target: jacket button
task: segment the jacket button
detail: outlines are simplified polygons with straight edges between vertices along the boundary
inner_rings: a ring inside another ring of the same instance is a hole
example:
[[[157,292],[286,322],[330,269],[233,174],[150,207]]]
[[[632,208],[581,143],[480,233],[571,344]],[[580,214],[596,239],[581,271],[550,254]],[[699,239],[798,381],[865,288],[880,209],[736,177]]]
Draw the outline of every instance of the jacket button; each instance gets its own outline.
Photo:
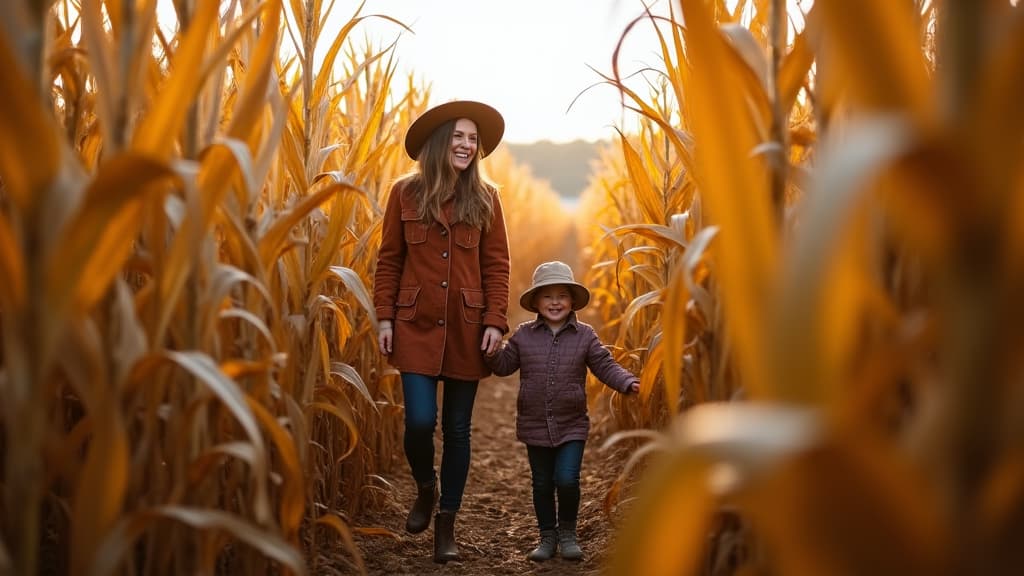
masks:
[[[437,322],[438,325],[440,326],[444,326],[445,322],[443,319],[439,319]]]
[[[441,283],[441,287],[446,288],[448,287],[448,282],[446,281],[442,281]]]
[[[442,251],[442,258],[448,258],[448,251],[444,251],[443,253]]]

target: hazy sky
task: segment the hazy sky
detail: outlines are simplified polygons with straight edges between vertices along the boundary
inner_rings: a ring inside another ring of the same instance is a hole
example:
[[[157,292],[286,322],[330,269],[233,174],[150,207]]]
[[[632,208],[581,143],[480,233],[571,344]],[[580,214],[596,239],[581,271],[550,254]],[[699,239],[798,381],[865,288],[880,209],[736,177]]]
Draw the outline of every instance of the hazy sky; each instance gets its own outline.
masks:
[[[523,143],[546,139],[565,142],[578,138],[591,140],[614,137],[613,124],[630,130],[636,118],[630,113],[623,117],[617,91],[609,85],[599,85],[587,91],[568,109],[576,95],[601,79],[587,65],[610,75],[615,45],[630,21],[644,12],[641,0],[368,0],[361,14],[388,14],[413,28],[414,35],[383,19],[371,18],[360,23],[351,37],[361,41],[365,33],[377,48],[399,39],[395,50],[400,72],[413,71],[422,82],[432,84],[432,104],[456,98],[481,100],[493,104],[506,118],[505,141]],[[650,21],[644,21],[635,26],[625,41],[619,68],[627,74],[648,65],[659,68],[658,46]],[[332,15],[335,28],[351,17],[359,3],[351,0],[337,0]],[[668,0],[657,0],[651,10],[657,14],[668,14]]]

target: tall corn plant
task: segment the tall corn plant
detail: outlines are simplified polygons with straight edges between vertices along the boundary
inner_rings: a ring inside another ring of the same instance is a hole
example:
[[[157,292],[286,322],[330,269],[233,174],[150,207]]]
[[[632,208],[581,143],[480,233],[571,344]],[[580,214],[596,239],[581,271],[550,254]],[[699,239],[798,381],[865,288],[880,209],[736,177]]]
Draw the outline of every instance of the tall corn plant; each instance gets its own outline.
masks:
[[[379,238],[380,203],[377,194],[394,175],[408,166],[393,135],[404,130],[405,104],[393,108],[390,99],[394,67],[390,50],[358,49],[347,39],[363,18],[361,4],[326,47],[322,59],[316,58],[329,9],[318,2],[291,5],[289,33],[295,48],[294,100],[284,135],[285,148],[278,174],[280,189],[316,190],[331,201],[301,223],[301,244],[277,260],[277,282],[287,306],[286,316],[298,322],[290,327],[289,337],[305,364],[293,366],[287,386],[301,407],[310,437],[303,463],[313,489],[308,492],[308,507],[318,523],[340,535],[358,560],[351,536],[349,518],[365,505],[368,478],[390,465],[398,440],[399,405],[393,377],[388,377],[376,352],[376,326],[368,288]],[[312,557],[318,561],[324,542],[314,537]],[[418,92],[414,90],[406,99],[415,102]],[[336,67],[341,69],[340,80],[334,80]]]
[[[1024,122],[1017,103],[1024,95],[1024,11],[1014,3],[1004,2],[814,2],[801,35],[787,42],[785,2],[725,3],[685,0],[678,3],[684,25],[673,26],[674,61],[685,64],[678,89],[694,138],[694,172],[707,223],[718,228],[709,250],[716,294],[724,314],[727,337],[748,402],[702,404],[685,411],[647,450],[663,451],[644,483],[612,560],[612,574],[700,574],[707,535],[716,511],[730,507],[749,520],[759,548],[741,569],[746,573],[827,574],[1006,574],[1022,568],[1013,543],[1024,522],[1020,424],[1024,407],[1019,375],[1020,337],[1014,295],[1020,292],[1019,224]],[[682,315],[665,316],[662,329],[688,330]],[[748,9],[748,33],[729,24]],[[800,99],[812,103],[812,114],[792,112]],[[812,115],[817,145],[802,124]]]
[[[390,117],[379,103],[390,79],[390,68],[369,70],[379,56],[371,53],[347,70],[365,82],[330,83],[332,63],[314,71],[307,65],[290,81],[278,58],[282,11],[280,3],[175,4],[178,32],[156,24],[156,3],[6,4],[0,38],[0,70],[5,84],[0,125],[0,260],[5,280],[0,291],[3,493],[0,571],[94,573],[263,572],[276,563],[291,573],[304,573],[302,526],[316,522],[347,535],[340,506],[358,506],[358,501],[338,502],[339,460],[373,459],[363,448],[351,404],[369,394],[353,363],[368,362],[366,336],[365,257],[344,254],[361,230],[350,223],[373,210],[358,184],[388,171]],[[326,105],[362,90],[374,108],[350,108],[344,115]],[[353,177],[337,177],[335,166],[360,167]],[[324,447],[329,459],[310,455],[310,447]],[[350,480],[373,466],[360,462]],[[330,201],[329,219],[315,211]],[[315,76],[314,89],[296,86]]]
[[[579,224],[581,243],[587,247],[585,255],[586,282],[593,292],[595,305],[589,311],[604,340],[613,344],[614,355],[641,376],[640,402],[624,401],[620,395],[608,393],[596,380],[590,382],[590,397],[594,403],[609,402],[621,428],[656,427],[663,425],[668,412],[692,394],[676,390],[668,403],[662,379],[664,332],[660,321],[670,282],[693,236],[700,209],[693,201],[692,182],[676,158],[664,154],[662,131],[652,122],[640,120],[638,134],[631,136],[621,135],[618,145],[604,150],[600,157],[600,167],[581,199]]]
[[[728,343],[715,336],[726,331],[707,249],[719,227],[705,224],[694,156],[693,131],[686,86],[691,82],[686,62],[681,57],[681,29],[670,19],[656,18],[649,13],[636,19],[623,34],[646,22],[655,26],[663,69],[647,68],[648,94],[630,88],[615,65],[614,73],[602,79],[621,90],[625,108],[637,113],[639,131],[632,136],[620,135],[618,155],[611,151],[602,156],[602,167],[585,194],[587,209],[595,213],[587,219],[597,223],[588,237],[592,267],[589,280],[599,295],[615,305],[602,307],[603,328],[622,350],[641,360],[641,402],[624,402],[595,385],[595,393],[606,396],[615,405],[618,427],[661,426],[667,415],[702,401],[728,399],[737,392]],[[667,38],[659,24],[671,24]]]
[[[301,556],[290,546],[271,507],[269,451],[255,411],[201,345],[208,316],[194,291],[183,294],[179,280],[204,266],[179,256],[188,253],[204,264],[209,256],[199,233],[209,222],[231,172],[229,163],[212,164],[195,157],[181,158],[182,140],[197,110],[184,105],[200,98],[207,64],[240,40],[222,35],[215,5],[199,3],[188,28],[161,61],[145,45],[153,33],[154,3],[103,12],[100,2],[80,6],[63,5],[60,17],[43,5],[10,4],[0,48],[6,90],[3,177],[8,204],[2,219],[5,267],[12,288],[3,296],[5,436],[25,439],[5,444],[4,533],[10,570],[33,574],[39,566],[42,509],[56,516],[57,546],[67,546],[67,571],[107,573],[127,559],[125,553],[143,533],[163,533],[160,551],[147,557],[153,562],[190,549],[187,565],[200,566],[209,561],[195,544],[215,542],[208,537],[186,538],[180,526],[226,530],[301,573]],[[265,75],[275,43],[276,5],[269,4],[264,15],[270,32],[245,38],[255,51],[253,74],[237,77],[262,103]],[[236,459],[230,484],[218,491],[240,505],[221,511],[203,510],[212,497],[201,466],[225,456]],[[63,129],[72,134],[88,123],[83,141],[66,141],[51,109],[50,85],[57,89],[57,107],[86,105]],[[134,299],[122,275],[144,269],[145,285]],[[46,39],[55,29],[59,78],[51,77]],[[40,140],[27,148],[17,146],[25,121]],[[72,55],[72,36],[81,36],[85,57]],[[156,231],[176,230],[169,247]],[[254,105],[251,96],[239,100],[239,113]],[[253,124],[247,123],[233,135],[244,140]],[[223,443],[224,430],[238,435],[234,443]],[[159,82],[161,92],[145,90]]]

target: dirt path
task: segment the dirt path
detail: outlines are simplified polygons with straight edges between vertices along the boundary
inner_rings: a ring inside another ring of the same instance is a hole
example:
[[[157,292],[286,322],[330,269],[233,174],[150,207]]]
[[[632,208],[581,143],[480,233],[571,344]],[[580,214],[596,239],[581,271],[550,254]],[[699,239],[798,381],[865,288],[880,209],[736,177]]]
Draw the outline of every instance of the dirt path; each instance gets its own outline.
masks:
[[[447,575],[486,576],[531,574],[552,576],[574,574],[594,576],[600,573],[602,558],[608,547],[611,528],[609,519],[602,510],[602,500],[622,463],[622,456],[598,450],[604,439],[592,436],[587,446],[582,472],[582,497],[578,532],[586,557],[583,562],[570,562],[558,558],[539,564],[527,560],[525,556],[536,544],[538,537],[532,507],[529,472],[524,446],[515,439],[514,414],[518,382],[515,378],[487,380],[481,383],[474,410],[472,437],[473,458],[462,508],[455,529],[463,561],[440,565],[432,562],[432,528],[418,535],[408,535],[403,529],[407,506],[413,499],[413,488],[404,464],[384,477],[394,489],[383,509],[374,510],[355,520],[357,526],[384,526],[397,535],[397,539],[386,537],[356,536],[370,575]]]

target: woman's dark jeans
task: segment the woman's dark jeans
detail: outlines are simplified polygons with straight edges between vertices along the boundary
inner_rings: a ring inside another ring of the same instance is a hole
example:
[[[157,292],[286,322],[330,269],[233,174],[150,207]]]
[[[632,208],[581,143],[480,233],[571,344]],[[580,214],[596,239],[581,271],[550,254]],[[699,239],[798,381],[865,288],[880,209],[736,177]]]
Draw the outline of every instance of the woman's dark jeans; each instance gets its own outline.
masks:
[[[528,458],[531,469],[534,506],[539,530],[553,530],[559,525],[574,525],[577,520],[580,501],[580,474],[585,444],[582,440],[567,442],[556,447],[547,447],[527,445]],[[556,514],[556,491],[558,508]]]
[[[470,443],[471,421],[478,381],[468,381],[409,373],[401,373],[405,405],[404,449],[415,481],[420,484],[432,482],[435,476],[434,463],[434,435],[437,419],[437,386],[439,379],[443,382],[442,419],[442,453],[440,475],[440,509],[456,511],[460,508],[470,463]]]

